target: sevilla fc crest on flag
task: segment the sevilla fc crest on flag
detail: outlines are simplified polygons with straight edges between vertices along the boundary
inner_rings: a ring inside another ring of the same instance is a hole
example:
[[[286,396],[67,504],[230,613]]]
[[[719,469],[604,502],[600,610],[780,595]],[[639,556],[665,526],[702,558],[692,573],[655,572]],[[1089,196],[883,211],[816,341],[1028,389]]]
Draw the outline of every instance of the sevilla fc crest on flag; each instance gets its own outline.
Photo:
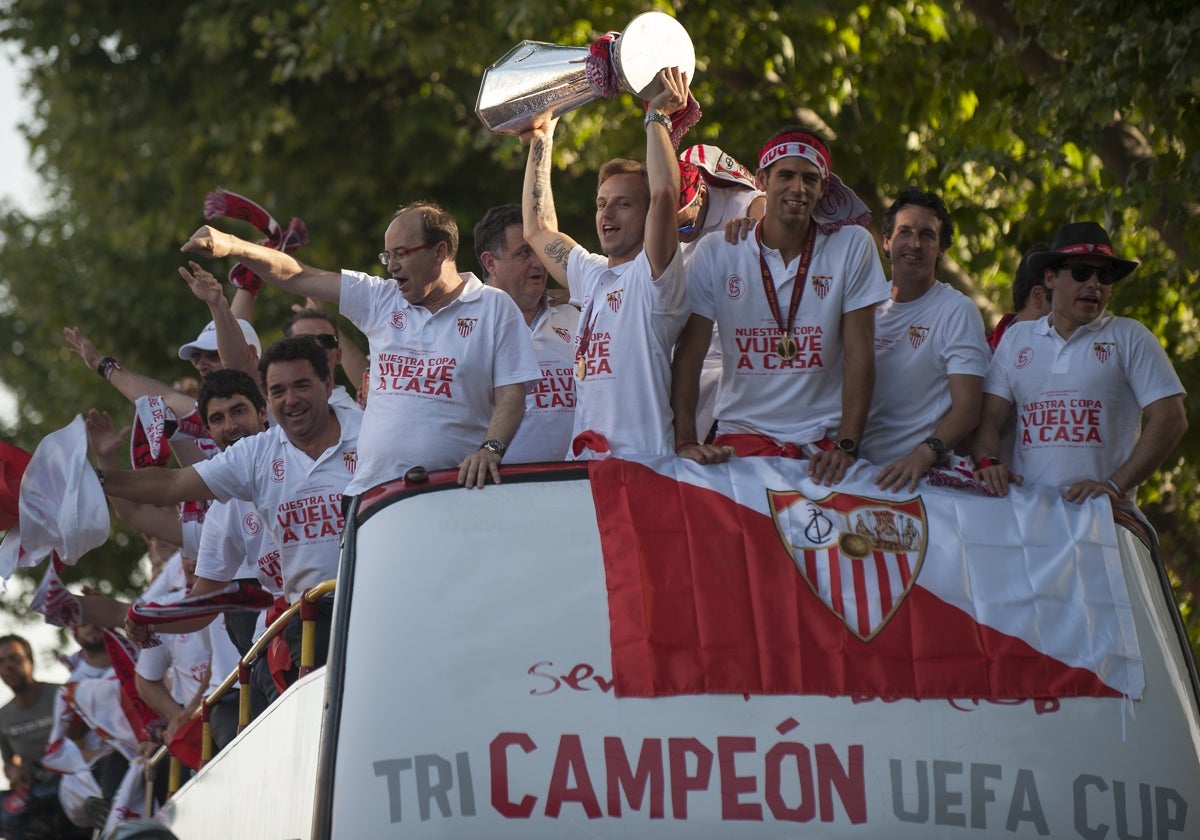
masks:
[[[909,327],[909,339],[914,349],[918,349],[930,332],[930,327],[918,326],[914,325]]]
[[[462,317],[457,319],[457,325],[458,331],[463,338],[468,337],[474,329],[479,318],[467,317]]]
[[[815,501],[796,491],[768,491],[772,515],[784,544],[810,589],[864,642],[873,638],[896,612],[917,577],[925,552],[927,529],[924,507],[920,497],[901,503],[835,493]]]
[[[1110,357],[1115,346],[1115,342],[1108,341],[1104,342],[1094,342],[1094,352],[1097,359],[1102,363],[1107,362]]]
[[[607,293],[606,298],[607,304],[611,311],[615,313],[619,311],[623,297],[623,289],[620,289]]]

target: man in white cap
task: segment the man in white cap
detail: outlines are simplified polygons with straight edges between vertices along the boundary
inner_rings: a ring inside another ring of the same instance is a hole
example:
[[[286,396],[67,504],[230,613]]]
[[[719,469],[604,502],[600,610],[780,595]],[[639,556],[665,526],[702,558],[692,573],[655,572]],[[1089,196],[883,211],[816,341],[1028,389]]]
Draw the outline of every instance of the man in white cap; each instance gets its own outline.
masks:
[[[1161,344],[1145,326],[1132,319],[1115,316],[1106,309],[1115,283],[1135,271],[1138,262],[1116,257],[1106,230],[1095,221],[1065,224],[1054,236],[1050,249],[1029,255],[1029,267],[1051,293],[1052,312],[1040,320],[1012,323],[999,343],[985,379],[983,417],[973,446],[978,478],[998,495],[1005,495],[1010,483],[1060,486],[1066,500],[1078,503],[1107,494],[1114,502],[1134,496],[1136,487],[1163,463],[1188,428],[1183,388]],[[1011,467],[997,457],[1000,430],[1016,407],[1014,454]]]
[[[696,245],[689,259],[689,290],[693,315],[677,346],[672,396],[677,454],[702,463],[716,463],[737,455],[779,455],[809,459],[809,475],[826,486],[840,480],[857,457],[874,383],[874,308],[891,294],[873,240],[864,227],[871,214],[832,172],[830,153],[824,141],[794,126],[771,136],[760,153],[756,182],[766,195],[766,214],[748,238],[732,244],[719,236],[707,236]],[[720,328],[723,368],[716,406],[717,436],[711,446],[699,441],[694,420],[698,377],[714,323]]]
[[[156,379],[122,367],[116,358],[102,355],[89,338],[78,327],[68,327],[63,330],[64,336],[72,352],[80,357],[88,368],[102,377],[132,402],[148,396],[160,397],[177,418],[184,418],[195,412],[195,402],[192,397]],[[179,359],[191,362],[201,376],[226,366],[218,350],[218,333],[215,321],[210,321],[195,339],[181,346],[178,352]],[[249,353],[244,357],[250,359],[249,370],[256,379],[257,375],[256,365],[262,349],[260,341],[252,325],[242,319],[235,319],[244,343],[240,346]],[[239,357],[231,366],[240,369],[246,368]]]

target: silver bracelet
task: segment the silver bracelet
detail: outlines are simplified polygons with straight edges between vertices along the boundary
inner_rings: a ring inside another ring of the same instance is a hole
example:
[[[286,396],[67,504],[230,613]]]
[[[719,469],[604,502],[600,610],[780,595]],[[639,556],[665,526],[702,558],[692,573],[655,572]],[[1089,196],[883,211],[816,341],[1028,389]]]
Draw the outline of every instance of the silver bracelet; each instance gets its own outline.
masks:
[[[654,122],[660,123],[665,127],[669,135],[672,130],[672,125],[671,118],[667,115],[660,112],[652,111],[647,113],[644,119],[644,129],[648,129],[649,125]]]

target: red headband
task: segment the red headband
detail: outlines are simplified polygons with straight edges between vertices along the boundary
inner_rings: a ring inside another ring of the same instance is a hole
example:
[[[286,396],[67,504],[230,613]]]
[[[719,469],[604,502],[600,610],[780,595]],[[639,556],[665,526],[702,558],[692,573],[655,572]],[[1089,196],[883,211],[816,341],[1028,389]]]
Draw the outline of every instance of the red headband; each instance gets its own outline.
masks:
[[[680,170],[681,186],[678,204],[678,210],[682,210],[692,204],[698,196],[701,182],[701,174],[698,167],[688,162],[680,161],[679,166]]]
[[[801,157],[808,160],[818,167],[822,180],[827,179],[832,169],[830,156],[824,144],[809,134],[793,132],[770,138],[760,152],[758,168],[762,170],[780,159],[788,157]]]
[[[1071,245],[1057,249],[1054,253],[1066,255],[1075,254],[1096,254],[1116,259],[1112,249],[1108,245],[1101,243],[1084,243],[1086,244]]]

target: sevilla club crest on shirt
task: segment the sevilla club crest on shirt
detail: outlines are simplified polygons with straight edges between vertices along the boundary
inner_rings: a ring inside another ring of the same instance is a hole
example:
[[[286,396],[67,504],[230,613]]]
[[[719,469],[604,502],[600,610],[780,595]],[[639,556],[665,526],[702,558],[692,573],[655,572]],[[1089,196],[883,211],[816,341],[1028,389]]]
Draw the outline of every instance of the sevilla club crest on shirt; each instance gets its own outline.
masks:
[[[563,340],[568,343],[573,342],[573,337],[570,331],[564,328],[558,327],[553,327],[553,331]]]
[[[798,491],[768,491],[771,513],[783,543],[812,592],[859,638],[868,642],[877,635],[898,610],[918,576],[925,554],[928,530],[924,505],[919,496],[904,503],[834,492],[820,499],[811,499]]]
[[[457,319],[457,328],[460,335],[464,338],[468,337],[472,333],[476,326],[478,321],[478,317],[461,317]]]
[[[1093,346],[1094,353],[1099,362],[1106,363],[1111,356],[1116,342],[1106,341],[1104,342],[1095,342]]]
[[[831,288],[832,284],[832,276],[820,275],[815,275],[812,279],[811,283],[814,291],[820,299],[824,300]]]
[[[619,311],[623,297],[623,289],[619,289],[607,293],[606,298],[607,305],[614,314]]]
[[[913,325],[909,327],[908,334],[909,340],[914,349],[918,349],[924,341],[930,332],[930,327]]]
[[[406,327],[407,323],[407,315],[402,311],[393,311],[389,317],[388,322],[391,327],[399,331],[403,331]]]
[[[743,293],[744,285],[744,281],[737,275],[730,275],[727,280],[727,295],[730,300],[736,300],[740,299]]]

